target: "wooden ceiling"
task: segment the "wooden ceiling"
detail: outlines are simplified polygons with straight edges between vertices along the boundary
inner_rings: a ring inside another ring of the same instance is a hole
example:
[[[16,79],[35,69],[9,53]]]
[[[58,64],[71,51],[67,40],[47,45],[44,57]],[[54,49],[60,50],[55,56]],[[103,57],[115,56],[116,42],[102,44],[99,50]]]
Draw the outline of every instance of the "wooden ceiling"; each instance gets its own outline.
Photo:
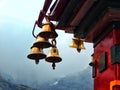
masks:
[[[98,35],[98,31],[100,34],[102,30],[115,20],[120,21],[120,0],[56,0],[52,6],[51,3],[53,1],[51,0],[45,0],[45,3],[43,7],[44,14],[46,14],[49,8],[50,12],[50,16],[49,17],[51,21],[55,21],[59,23],[56,25],[56,29],[60,29],[63,30],[68,33],[73,33],[75,37],[85,38],[85,41],[88,42],[93,42],[95,37],[98,37],[95,35]],[[38,20],[38,26],[41,27],[44,16],[42,12],[40,12]],[[109,16],[112,14],[114,16]],[[109,21],[108,19],[109,17]],[[50,6],[51,4],[51,7]]]

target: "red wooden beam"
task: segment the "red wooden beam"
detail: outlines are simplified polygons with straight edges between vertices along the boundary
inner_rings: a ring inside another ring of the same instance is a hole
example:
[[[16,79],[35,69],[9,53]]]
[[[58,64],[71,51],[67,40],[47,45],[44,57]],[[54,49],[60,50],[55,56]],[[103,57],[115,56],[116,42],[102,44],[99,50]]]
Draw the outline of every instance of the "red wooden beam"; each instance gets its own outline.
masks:
[[[63,12],[65,8],[66,5],[67,7],[67,4],[71,1],[69,0],[56,0],[56,1],[52,7],[51,6],[50,19],[54,21],[58,21],[58,20]]]
[[[52,0],[45,0],[43,8],[40,12],[39,15],[37,22],[37,24],[40,28],[42,26],[42,22],[45,16],[45,15],[49,8],[52,2]]]

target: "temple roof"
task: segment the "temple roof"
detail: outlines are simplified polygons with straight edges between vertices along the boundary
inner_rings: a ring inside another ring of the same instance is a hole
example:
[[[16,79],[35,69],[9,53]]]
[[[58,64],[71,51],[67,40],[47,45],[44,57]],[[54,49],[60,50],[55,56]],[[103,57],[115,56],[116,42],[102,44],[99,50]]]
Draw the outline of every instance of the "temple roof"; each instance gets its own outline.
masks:
[[[116,21],[120,21],[120,0],[57,0],[51,5],[52,0],[45,0],[45,4],[44,4],[42,12],[40,12],[38,20],[38,26],[41,27],[43,18],[44,18],[43,11],[45,15],[49,9],[49,17],[51,21],[55,21],[59,24],[56,25],[56,29],[60,29],[63,30],[68,33],[73,33],[75,37],[85,38],[87,42],[93,42],[94,40],[94,39],[98,33],[98,32],[101,33],[101,30],[105,29],[109,23],[111,23],[116,20]],[[112,13],[112,17],[111,15]],[[102,29],[99,29],[100,28]]]

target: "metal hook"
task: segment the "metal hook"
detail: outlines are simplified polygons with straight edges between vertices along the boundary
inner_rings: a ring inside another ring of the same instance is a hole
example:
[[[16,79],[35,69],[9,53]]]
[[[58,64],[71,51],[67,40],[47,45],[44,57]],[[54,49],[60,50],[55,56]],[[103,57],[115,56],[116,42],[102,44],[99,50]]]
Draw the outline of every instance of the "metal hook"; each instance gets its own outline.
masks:
[[[37,35],[36,37],[34,33],[37,22],[38,21],[35,21],[34,26],[32,31],[32,35],[36,38],[37,38]]]
[[[56,47],[56,45],[57,43],[55,38],[53,39],[52,39],[51,43],[52,41],[52,46],[55,47]]]

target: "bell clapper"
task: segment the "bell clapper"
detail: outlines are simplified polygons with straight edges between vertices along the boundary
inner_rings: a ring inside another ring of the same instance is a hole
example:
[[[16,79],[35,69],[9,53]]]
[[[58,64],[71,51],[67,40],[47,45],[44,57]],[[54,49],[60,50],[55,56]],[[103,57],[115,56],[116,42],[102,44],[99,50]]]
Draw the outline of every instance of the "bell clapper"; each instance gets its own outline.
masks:
[[[76,50],[80,53],[81,49],[77,48]]]
[[[53,70],[55,70],[56,64],[55,66],[55,62],[52,63]]]
[[[36,59],[35,62],[37,64],[39,64],[39,59]]]

